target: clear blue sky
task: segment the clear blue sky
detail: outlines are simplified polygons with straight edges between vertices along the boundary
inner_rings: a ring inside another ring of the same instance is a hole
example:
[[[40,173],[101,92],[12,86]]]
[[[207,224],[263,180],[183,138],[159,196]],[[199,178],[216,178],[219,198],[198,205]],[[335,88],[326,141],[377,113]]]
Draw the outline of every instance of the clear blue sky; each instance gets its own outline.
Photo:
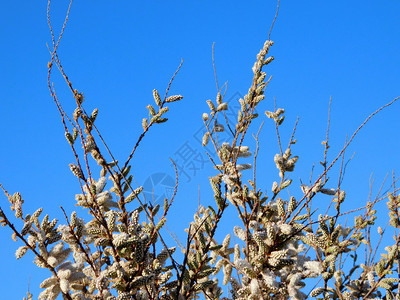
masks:
[[[192,156],[183,162],[179,192],[169,219],[169,228],[183,238],[183,228],[191,220],[199,199],[205,204],[213,203],[207,177],[215,174],[196,138],[196,134],[202,127],[201,113],[209,111],[205,100],[215,98],[216,90],[211,57],[211,43],[215,42],[215,59],[220,84],[228,81],[227,99],[246,93],[252,78],[251,68],[268,32],[275,13],[276,1],[158,1],[76,1],[73,5],[66,31],[59,49],[59,55],[74,86],[86,94],[86,109],[100,108],[97,124],[116,157],[122,161],[127,157],[141,130],[141,119],[147,115],[146,104],[153,103],[152,88],[164,92],[170,78],[183,58],[184,64],[171,89],[171,94],[182,94],[185,99],[170,106],[169,122],[157,127],[146,137],[134,158],[133,173],[139,185],[158,172],[173,177],[169,157],[177,160],[185,149]],[[331,124],[331,160],[338,152],[346,139],[371,112],[400,95],[399,83],[400,75],[400,1],[282,1],[272,37],[275,43],[270,52],[276,59],[266,71],[273,76],[265,100],[259,107],[260,117],[252,128],[255,133],[261,121],[266,120],[260,139],[262,151],[258,166],[259,184],[269,191],[277,173],[272,159],[278,148],[272,122],[265,117],[264,110],[273,110],[273,97],[287,112],[282,134],[285,145],[297,116],[300,120],[297,133],[298,144],[292,150],[300,159],[293,175],[293,193],[298,193],[299,178],[307,182],[313,163],[319,163],[323,156],[321,142],[325,137],[329,97],[333,97]],[[46,47],[51,41],[46,19],[46,1],[5,1],[0,12],[0,77],[1,101],[0,182],[12,193],[19,191],[25,200],[25,214],[41,206],[46,207],[45,211],[63,222],[60,204],[70,213],[74,208],[74,195],[79,192],[79,185],[68,169],[68,164],[74,161],[55,106],[47,89],[47,64],[50,56]],[[367,201],[371,173],[376,180],[372,192],[374,196],[388,171],[399,170],[398,150],[400,146],[398,137],[400,102],[373,119],[360,133],[347,153],[347,157],[356,154],[348,166],[343,187],[348,193],[348,209],[356,208]],[[31,276],[31,290],[36,298],[39,292],[38,285],[50,273],[38,271],[31,262],[33,258],[30,254],[17,262],[13,253],[22,244],[12,242],[9,228],[0,232],[1,243],[0,252],[3,261],[0,283],[0,299],[22,299]],[[52,20],[57,33],[60,29],[68,3],[55,0],[52,6]],[[58,94],[67,112],[73,113],[73,100],[64,83],[55,76]],[[220,237],[232,230],[233,222],[224,221]],[[0,206],[8,212],[8,201],[1,195]],[[332,173],[332,182],[337,183],[337,178]],[[255,147],[249,137],[249,146]]]

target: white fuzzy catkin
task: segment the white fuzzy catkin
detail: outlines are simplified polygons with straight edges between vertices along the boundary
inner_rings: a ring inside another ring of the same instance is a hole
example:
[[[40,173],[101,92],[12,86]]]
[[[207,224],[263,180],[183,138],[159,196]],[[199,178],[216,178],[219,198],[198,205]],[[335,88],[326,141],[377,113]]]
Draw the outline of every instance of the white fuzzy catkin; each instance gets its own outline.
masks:
[[[237,237],[243,241],[247,240],[246,239],[246,234],[244,230],[240,227],[239,226],[235,226],[234,228],[234,232]]]
[[[315,277],[316,277],[322,273],[323,269],[321,263],[318,261],[308,261],[304,263],[304,266],[312,273],[308,276]]]

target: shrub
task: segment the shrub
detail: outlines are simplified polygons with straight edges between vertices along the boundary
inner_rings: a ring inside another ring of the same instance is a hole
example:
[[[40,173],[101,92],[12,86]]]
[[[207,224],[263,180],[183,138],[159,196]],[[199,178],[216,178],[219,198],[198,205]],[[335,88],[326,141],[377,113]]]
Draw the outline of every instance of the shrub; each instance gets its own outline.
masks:
[[[255,137],[256,146],[252,149],[245,144],[253,120],[260,117],[256,111],[265,98],[264,94],[271,79],[265,71],[274,58],[268,55],[273,44],[269,37],[259,52],[252,70],[254,75],[248,91],[241,100],[236,123],[233,127],[226,121],[226,112],[231,104],[225,101],[223,91],[219,89],[215,101],[207,100],[209,111],[202,114],[205,130],[203,145],[214,149],[217,160],[210,158],[214,167],[209,181],[214,195],[215,204],[207,207],[200,205],[187,229],[187,239],[181,256],[175,254],[176,247],[168,247],[163,230],[179,184],[179,176],[176,168],[176,184],[171,198],[164,199],[163,203],[145,203],[142,198],[143,187],[133,188],[131,170],[135,152],[151,128],[168,121],[166,117],[168,109],[184,98],[180,95],[169,95],[168,91],[176,74],[172,78],[164,97],[153,89],[154,103],[147,106],[149,117],[143,118],[141,132],[128,158],[122,163],[114,158],[96,126],[98,108],[89,113],[84,108],[84,94],[75,88],[65,73],[57,53],[58,47],[65,25],[57,41],[53,35],[53,48],[48,66],[48,87],[62,119],[65,135],[76,160],[68,166],[80,185],[81,192],[75,196],[76,204],[88,212],[90,219],[86,220],[75,211],[69,214],[63,210],[66,222],[60,225],[40,208],[30,214],[23,211],[23,196],[17,192],[11,194],[0,185],[8,199],[15,216],[21,223],[21,229],[13,225],[8,214],[0,208],[1,224],[13,230],[13,239],[23,243],[15,252],[18,260],[31,250],[36,257],[34,262],[38,267],[48,269],[52,274],[39,285],[43,290],[38,299],[55,299],[60,295],[65,299],[192,299],[202,297],[209,299],[304,299],[310,296],[330,299],[368,299],[382,297],[389,299],[398,298],[398,262],[400,237],[395,230],[394,244],[388,246],[378,259],[372,247],[370,231],[376,220],[374,205],[381,199],[368,202],[354,219],[354,225],[343,222],[346,213],[342,208],[347,196],[340,183],[332,187],[329,175],[331,169],[343,156],[348,146],[365,123],[379,111],[395,102],[397,98],[370,115],[354,133],[337,156],[331,161],[327,160],[329,137],[323,142],[325,153],[321,174],[311,184],[300,184],[303,194],[299,197],[291,196],[290,190],[294,184],[291,177],[299,158],[294,152],[296,125],[286,147],[282,146],[280,130],[285,121],[285,109],[279,108],[264,113],[275,126],[280,151],[273,157],[279,178],[265,193],[256,178],[255,171],[259,150],[258,133]],[[65,79],[75,101],[76,109],[71,116],[65,112],[51,82],[52,70],[56,66]],[[387,193],[390,226],[399,230],[400,199],[393,181],[393,193]],[[234,235],[228,233],[221,242],[216,237],[218,227],[227,210],[236,210],[238,223],[232,228]],[[330,197],[329,207],[325,212],[314,208],[313,199]],[[362,244],[367,245],[365,264],[358,264],[357,257]],[[221,142],[218,137],[223,130],[232,134],[232,142]],[[310,278],[319,278],[314,288],[306,286]],[[230,295],[224,295],[222,286],[230,286]],[[346,267],[343,262],[352,259],[352,267]],[[378,226],[381,239],[384,230]],[[91,160],[97,163],[96,168],[91,165]]]

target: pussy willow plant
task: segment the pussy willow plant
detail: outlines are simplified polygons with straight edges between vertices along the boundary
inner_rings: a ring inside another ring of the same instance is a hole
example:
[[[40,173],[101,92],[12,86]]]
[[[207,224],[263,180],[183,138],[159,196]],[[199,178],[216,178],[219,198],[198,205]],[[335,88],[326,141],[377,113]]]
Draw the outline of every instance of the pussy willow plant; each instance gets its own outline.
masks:
[[[23,213],[23,196],[17,192],[10,194],[0,185],[8,199],[16,218],[22,222],[16,227],[0,207],[0,223],[12,230],[12,238],[23,244],[15,251],[18,260],[31,250],[36,256],[34,262],[38,267],[48,269],[52,274],[39,285],[43,290],[39,296],[41,300],[55,299],[60,295],[65,299],[196,299],[202,297],[207,299],[303,299],[314,297],[321,299],[371,299],[376,298],[399,299],[400,196],[393,182],[393,191],[387,195],[390,223],[395,232],[393,245],[387,247],[379,259],[371,243],[371,229],[376,219],[374,205],[387,196],[378,197],[361,208],[364,212],[354,218],[354,225],[343,222],[342,206],[347,196],[338,183],[336,187],[328,186],[330,169],[341,158],[356,134],[372,116],[393,103],[396,99],[370,115],[356,131],[333,161],[327,162],[329,135],[324,142],[325,150],[322,173],[313,183],[300,185],[303,196],[297,199],[287,195],[293,184],[290,174],[294,169],[299,156],[292,156],[292,147],[296,142],[294,130],[286,148],[282,148],[279,131],[284,121],[284,108],[265,112],[275,125],[280,152],[273,157],[280,179],[272,183],[272,190],[264,191],[256,185],[256,161],[259,150],[258,134],[254,151],[244,144],[251,123],[257,116],[256,109],[265,97],[264,93],[271,78],[263,69],[275,59],[268,54],[273,44],[269,37],[260,51],[252,69],[254,76],[247,94],[239,101],[241,106],[235,126],[222,125],[228,105],[219,89],[215,102],[207,99],[210,111],[202,115],[206,132],[203,138],[203,146],[211,143],[219,161],[211,159],[215,169],[213,176],[209,178],[216,204],[206,207],[200,205],[187,229],[186,246],[182,248],[183,258],[179,261],[174,253],[177,247],[169,247],[161,233],[177,191],[178,175],[173,196],[154,206],[146,204],[141,198],[142,187],[132,188],[131,161],[138,146],[151,127],[165,122],[170,103],[183,99],[180,95],[167,96],[173,77],[163,98],[156,89],[152,92],[155,104],[148,104],[149,117],[142,120],[143,130],[127,159],[121,164],[115,159],[96,126],[97,108],[90,115],[84,110],[84,94],[75,89],[65,73],[57,54],[57,49],[68,18],[70,6],[58,41],[54,37],[48,9],[48,20],[53,41],[53,48],[48,66],[48,87],[61,117],[66,139],[77,161],[68,165],[81,186],[81,193],[75,196],[76,205],[89,212],[90,220],[86,221],[75,212],[68,214],[64,211],[65,223],[60,225],[40,208],[31,213]],[[66,113],[58,99],[51,78],[54,65],[58,67],[75,99],[76,108],[71,117]],[[234,243],[229,232],[222,241],[217,241],[216,234],[221,220],[228,209],[236,210],[239,224],[231,229],[238,240]],[[330,197],[330,204],[325,213],[312,209],[312,200],[317,197]],[[234,137],[232,143],[219,143],[219,135],[226,127]],[[365,263],[358,264],[357,251],[362,244],[366,245]],[[95,177],[88,163],[92,158],[97,164],[101,176]],[[319,278],[315,286],[307,286],[309,278]],[[225,284],[230,287],[230,295],[222,295]],[[351,259],[351,268],[345,268],[345,261]],[[245,180],[246,173],[254,172],[251,179]],[[378,232],[382,240],[384,230],[378,226]],[[252,162],[239,163],[239,159],[250,160],[253,155]]]

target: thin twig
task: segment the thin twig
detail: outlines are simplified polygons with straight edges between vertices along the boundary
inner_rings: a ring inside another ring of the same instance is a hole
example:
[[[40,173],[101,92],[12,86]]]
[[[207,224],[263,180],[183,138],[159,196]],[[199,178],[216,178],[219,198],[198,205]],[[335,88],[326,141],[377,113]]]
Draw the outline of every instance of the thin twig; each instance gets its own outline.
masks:
[[[319,177],[315,182],[314,184],[309,190],[302,198],[299,202],[299,204],[304,201],[304,199],[310,195],[312,190],[323,176],[329,171],[351,143],[357,134],[366,124],[370,119],[382,110],[387,107],[391,105],[400,99],[400,97],[396,97],[396,98],[392,100],[392,101],[381,107],[367,117],[365,121],[357,128],[349,140],[328,167]],[[293,219],[297,217],[306,204],[303,203],[303,204],[298,211],[294,216]]]
[[[276,20],[278,16],[280,1],[281,0],[278,0],[277,3],[277,7],[275,16],[271,25],[270,30],[268,36],[268,40],[272,40],[269,38],[271,38],[271,34]]]
[[[219,94],[220,91],[218,83],[216,68],[215,63],[214,52],[215,46],[215,42],[213,42],[212,49],[212,61],[214,73],[216,84],[217,90]]]
[[[264,124],[264,121],[263,121],[259,128],[258,132],[257,133],[255,137],[253,134],[253,136],[256,141],[256,149],[254,154],[253,169],[253,187],[255,192],[257,191],[256,186],[256,163],[259,150],[259,135]]]

